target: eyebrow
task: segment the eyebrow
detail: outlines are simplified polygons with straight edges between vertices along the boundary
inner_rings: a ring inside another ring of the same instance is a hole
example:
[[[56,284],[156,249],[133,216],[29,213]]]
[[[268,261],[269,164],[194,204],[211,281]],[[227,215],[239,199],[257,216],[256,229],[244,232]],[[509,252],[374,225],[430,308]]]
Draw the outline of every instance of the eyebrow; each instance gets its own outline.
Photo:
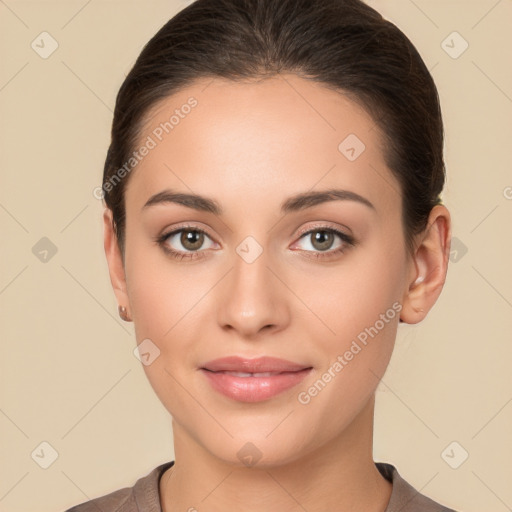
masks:
[[[374,206],[369,200],[354,192],[340,189],[330,189],[322,191],[312,191],[298,194],[289,198],[282,203],[281,208],[281,213],[288,213],[301,211],[319,204],[336,200],[343,200],[354,201],[364,205],[371,209],[375,210]],[[221,217],[223,210],[217,201],[210,198],[191,193],[184,193],[166,189],[150,197],[141,209],[143,210],[155,205],[171,203],[179,204],[196,210],[211,213]]]

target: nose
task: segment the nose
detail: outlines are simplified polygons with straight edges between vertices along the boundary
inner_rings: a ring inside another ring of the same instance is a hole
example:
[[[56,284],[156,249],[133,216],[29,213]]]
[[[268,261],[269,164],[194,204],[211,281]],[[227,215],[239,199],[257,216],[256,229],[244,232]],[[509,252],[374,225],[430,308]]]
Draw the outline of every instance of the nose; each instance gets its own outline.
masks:
[[[268,258],[265,250],[255,261],[248,262],[235,253],[232,270],[227,274],[220,287],[217,299],[217,319],[220,326],[223,330],[231,330],[237,333],[239,337],[249,338],[253,339],[260,334],[280,331],[286,328],[290,321],[290,293],[283,284],[276,276],[279,272]]]

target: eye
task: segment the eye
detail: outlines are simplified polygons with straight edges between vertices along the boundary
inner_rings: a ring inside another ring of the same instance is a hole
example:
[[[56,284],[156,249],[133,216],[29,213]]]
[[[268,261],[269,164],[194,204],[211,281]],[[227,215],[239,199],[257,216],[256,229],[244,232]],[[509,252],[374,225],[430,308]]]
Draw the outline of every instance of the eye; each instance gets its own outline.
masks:
[[[201,257],[200,250],[205,249],[212,248],[215,244],[204,230],[194,227],[187,227],[185,226],[164,234],[157,238],[157,243],[169,254],[177,259],[187,259]],[[208,240],[211,244],[204,245]]]
[[[343,252],[350,246],[354,245],[355,241],[352,236],[334,228],[325,226],[317,226],[303,233],[296,245],[303,241],[303,246],[298,248],[307,252],[312,252],[311,256],[317,258],[330,257]],[[336,245],[336,239],[338,239],[338,243]]]
[[[179,260],[188,259],[197,259],[205,256],[204,250],[215,247],[216,243],[211,239],[205,231],[197,227],[191,226],[185,226],[175,229],[156,238],[156,242],[161,246],[164,251],[172,257]],[[294,245],[299,245],[299,249],[307,253],[311,253],[308,257],[321,258],[326,258],[333,257],[343,252],[350,246],[356,245],[353,237],[335,228],[324,226],[317,226],[301,234],[299,241]],[[302,248],[300,245],[301,241],[305,242]],[[338,238],[338,244],[333,247],[336,242]]]

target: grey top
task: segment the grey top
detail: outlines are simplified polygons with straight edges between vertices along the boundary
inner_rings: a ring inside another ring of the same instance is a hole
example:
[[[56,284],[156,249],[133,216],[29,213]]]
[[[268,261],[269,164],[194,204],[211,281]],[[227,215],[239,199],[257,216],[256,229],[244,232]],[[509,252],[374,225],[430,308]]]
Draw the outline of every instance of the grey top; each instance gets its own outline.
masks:
[[[145,476],[138,479],[133,487],[126,487],[105,495],[77,505],[65,511],[66,512],[162,512],[160,501],[159,482],[161,475],[174,464],[174,460],[158,466]],[[401,477],[395,467],[389,463],[375,462],[377,467],[382,475],[393,484],[390,500],[385,512],[456,512],[446,507],[421,494]]]

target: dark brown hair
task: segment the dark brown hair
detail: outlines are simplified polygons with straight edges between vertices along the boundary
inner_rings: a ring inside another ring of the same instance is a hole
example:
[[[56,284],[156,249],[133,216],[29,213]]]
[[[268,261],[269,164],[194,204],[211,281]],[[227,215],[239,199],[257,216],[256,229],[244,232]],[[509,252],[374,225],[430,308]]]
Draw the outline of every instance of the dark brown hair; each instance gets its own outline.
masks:
[[[364,107],[372,116],[382,133],[385,144],[385,161],[401,186],[404,233],[409,250],[414,236],[425,228],[430,211],[439,201],[445,178],[443,155],[443,127],[438,94],[433,80],[421,57],[409,39],[393,24],[360,0],[197,0],[169,20],[145,46],[118,92],[112,127],[112,138],[105,162],[102,188],[106,206],[112,210],[114,226],[121,250],[124,255],[125,215],[124,193],[129,176],[127,172],[118,172],[128,161],[135,148],[148,112],[156,103],[200,78],[219,77],[237,81],[266,78],[282,72],[294,73],[301,77],[319,82],[344,94]]]

